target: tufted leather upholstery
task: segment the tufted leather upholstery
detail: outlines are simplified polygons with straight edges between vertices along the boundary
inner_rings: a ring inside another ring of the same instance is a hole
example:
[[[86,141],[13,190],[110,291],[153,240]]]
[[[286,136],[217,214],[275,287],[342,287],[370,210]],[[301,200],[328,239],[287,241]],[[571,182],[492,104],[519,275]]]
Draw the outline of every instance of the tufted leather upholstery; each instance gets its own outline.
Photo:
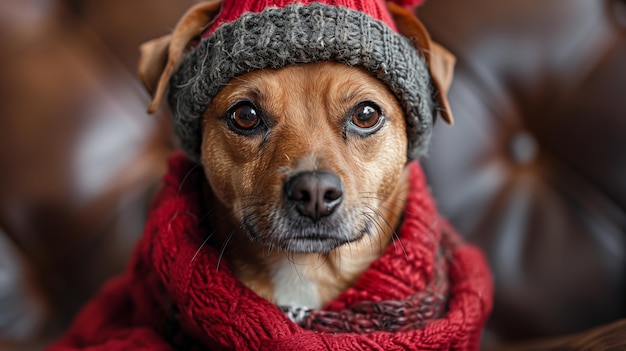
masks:
[[[0,3],[0,143],[0,317],[0,350],[30,348],[37,349],[65,329],[76,311],[104,280],[122,270],[135,241],[142,232],[146,208],[165,168],[164,158],[171,151],[166,115],[148,116],[145,112],[149,98],[136,77],[137,47],[142,41],[165,33],[191,3],[164,1],[110,1],[102,2],[9,0]],[[138,12],[154,21],[136,21]]]
[[[626,317],[626,98],[626,2],[622,0],[429,0],[418,12],[435,38],[457,55],[458,63],[450,99],[457,123],[453,128],[439,122],[429,157],[423,161],[441,209],[469,239],[485,248],[496,277],[496,304],[487,337],[492,340],[515,341],[579,331]],[[146,206],[163,170],[163,160],[171,148],[164,113],[153,119],[144,114],[148,100],[135,75],[138,44],[168,31],[192,1],[140,0],[79,1],[8,0],[0,3],[0,117],[0,142],[0,349],[38,349],[65,328],[73,314],[106,278],[122,269],[133,243],[141,231]],[[603,333],[624,331],[623,323],[593,331],[595,340],[605,340]],[[540,349],[533,342],[527,350]]]
[[[626,316],[626,1],[612,0],[471,0],[438,0],[427,2],[418,12],[433,36],[459,58],[449,99],[457,122],[452,128],[439,122],[425,166],[441,210],[470,239],[485,249],[495,276],[496,300],[490,326],[491,333],[506,341],[576,332]]]

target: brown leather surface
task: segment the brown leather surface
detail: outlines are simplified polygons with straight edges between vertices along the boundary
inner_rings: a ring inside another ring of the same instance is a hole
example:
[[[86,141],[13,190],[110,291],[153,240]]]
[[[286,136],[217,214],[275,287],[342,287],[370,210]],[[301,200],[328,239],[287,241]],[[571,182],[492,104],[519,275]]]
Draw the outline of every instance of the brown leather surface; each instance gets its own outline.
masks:
[[[576,334],[564,336],[520,342],[510,345],[483,348],[484,351],[522,351],[573,350],[598,351],[618,351],[626,349],[626,320],[621,320],[609,324],[601,326]]]
[[[467,237],[485,249],[495,276],[496,298],[489,334],[506,341],[575,332],[626,317],[626,87],[626,22],[618,19],[626,8],[625,1],[549,0],[438,0],[428,2],[418,11],[433,36],[458,57],[458,63],[449,97],[456,123],[452,128],[439,122],[428,159],[424,161],[439,207]]]
[[[142,231],[146,207],[165,167],[164,159],[171,149],[167,117],[164,112],[156,116],[148,116],[145,109],[150,99],[136,77],[137,48],[143,40],[163,33],[190,4],[183,2],[157,1],[115,1],[73,2],[49,1],[11,0],[0,3],[0,152],[0,245],[4,254],[0,262],[0,349],[37,349],[64,330],[77,310],[107,278],[123,269],[134,242]],[[141,16],[150,16],[151,21],[137,19]]]

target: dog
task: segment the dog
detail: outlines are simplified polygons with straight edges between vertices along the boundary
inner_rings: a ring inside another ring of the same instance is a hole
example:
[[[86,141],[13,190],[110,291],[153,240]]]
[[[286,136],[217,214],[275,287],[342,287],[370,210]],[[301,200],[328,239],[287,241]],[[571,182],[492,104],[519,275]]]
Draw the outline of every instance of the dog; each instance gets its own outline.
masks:
[[[238,278],[250,289],[278,305],[320,308],[350,286],[394,239],[395,230],[402,216],[406,194],[407,136],[404,113],[397,99],[385,84],[361,68],[330,61],[323,61],[279,68],[258,70],[233,78],[215,97],[202,118],[201,162],[210,191],[206,191],[216,208],[210,209],[221,219],[210,242],[219,247]],[[195,6],[184,15],[172,34],[148,42],[141,47],[140,76],[148,91],[154,94],[148,111],[154,112],[162,102],[168,81],[186,53],[219,9],[220,2],[209,2]],[[453,56],[431,40],[423,25],[413,17],[391,4],[390,8],[401,33],[418,41],[429,64],[431,76],[440,93],[438,97],[445,119],[451,123],[452,119],[446,95],[452,79]]]
[[[107,284],[79,315],[70,330],[51,350],[64,351],[87,347],[110,350],[145,349],[221,349],[262,350],[434,349],[476,350],[491,307],[492,287],[488,267],[480,251],[463,241],[437,211],[422,171],[414,160],[424,154],[436,115],[453,122],[446,96],[452,77],[453,56],[431,40],[421,23],[404,7],[420,0],[395,0],[398,4],[375,0],[223,0],[198,4],[185,14],[171,34],[148,42],[141,47],[140,78],[152,96],[148,111],[155,112],[166,97],[172,112],[173,128],[182,151],[171,156],[162,186],[152,204],[143,234],[123,275]]]

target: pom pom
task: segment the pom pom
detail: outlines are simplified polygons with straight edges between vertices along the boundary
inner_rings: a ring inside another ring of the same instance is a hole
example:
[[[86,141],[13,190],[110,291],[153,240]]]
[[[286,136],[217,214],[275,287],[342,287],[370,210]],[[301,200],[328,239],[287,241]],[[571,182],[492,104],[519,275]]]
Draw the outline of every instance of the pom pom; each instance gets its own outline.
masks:
[[[411,10],[418,6],[422,4],[424,0],[392,0],[390,1],[406,9]]]

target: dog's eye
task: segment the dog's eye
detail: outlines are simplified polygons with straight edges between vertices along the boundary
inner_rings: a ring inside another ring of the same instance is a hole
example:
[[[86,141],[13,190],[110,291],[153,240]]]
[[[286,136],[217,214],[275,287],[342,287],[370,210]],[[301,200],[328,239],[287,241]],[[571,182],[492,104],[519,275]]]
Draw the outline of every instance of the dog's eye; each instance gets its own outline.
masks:
[[[372,105],[368,103],[360,103],[356,108],[353,113],[352,117],[352,121],[357,127],[362,128],[370,128],[376,124],[380,118],[380,114],[377,108]]]
[[[361,102],[354,107],[352,111],[351,119],[350,120],[351,124],[359,129],[358,132],[367,134],[375,132],[381,124],[383,117],[380,107],[376,104],[372,102]]]
[[[248,135],[256,134],[263,122],[261,115],[251,102],[241,102],[230,108],[226,114],[226,119],[231,130],[232,130],[239,134]]]
[[[242,130],[249,130],[253,129],[259,125],[260,121],[260,117],[254,107],[248,104],[241,104],[233,109],[230,116],[234,126]]]

